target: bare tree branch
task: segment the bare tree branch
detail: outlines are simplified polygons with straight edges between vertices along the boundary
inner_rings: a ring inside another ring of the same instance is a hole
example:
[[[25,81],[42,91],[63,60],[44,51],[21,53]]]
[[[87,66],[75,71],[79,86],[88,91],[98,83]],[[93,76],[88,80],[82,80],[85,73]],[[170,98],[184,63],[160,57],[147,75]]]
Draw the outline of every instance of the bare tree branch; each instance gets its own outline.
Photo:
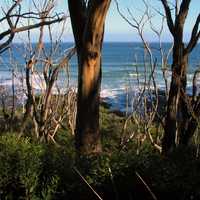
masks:
[[[25,12],[27,13],[18,14],[14,14],[10,15],[10,18],[16,18],[21,17],[19,18],[30,19],[28,18],[34,19],[38,19],[38,20],[43,18],[44,17],[40,17],[46,13],[46,12],[37,13],[35,12]],[[59,16],[65,14],[63,13],[56,13],[55,15],[51,16],[46,16],[45,19],[54,19]],[[6,17],[2,17],[0,20],[0,23],[4,21],[5,19],[6,21]]]
[[[180,8],[178,16],[180,17],[180,16],[184,18],[185,21],[185,17],[186,18],[188,13],[189,7],[191,0],[183,0],[180,6]]]
[[[43,5],[42,11],[38,10],[38,14],[37,12],[29,12],[21,13],[21,4],[22,0],[15,0],[17,1],[13,1],[13,3],[11,7],[6,11],[2,9],[5,16],[0,19],[0,23],[6,20],[9,27],[8,30],[6,30],[0,33],[0,40],[2,40],[7,37],[9,37],[4,42],[0,44],[0,53],[2,53],[8,49],[9,45],[12,41],[16,33],[23,32],[29,30],[38,28],[42,26],[50,25],[56,23],[58,23],[66,19],[66,16],[60,14],[56,14],[52,16],[51,17],[50,12],[53,8],[53,1],[44,6]],[[21,18],[33,19],[37,19],[41,20],[40,22],[31,24],[30,25],[18,27],[19,22]],[[13,12],[18,8],[18,9],[15,14]]]
[[[139,27],[137,26],[131,22],[131,21],[126,18],[128,17],[125,17],[123,13],[121,11],[119,7],[119,5],[117,1],[118,0],[114,0],[116,4],[118,13],[119,13],[122,18],[131,26],[137,29]],[[129,10],[128,11],[129,13]]]
[[[197,18],[194,26],[192,32],[190,40],[186,48],[186,52],[189,52],[187,53],[191,52],[196,45],[200,37],[200,32],[199,28],[200,20],[200,13]]]
[[[170,8],[168,4],[167,0],[161,0],[162,3],[164,7],[166,15],[167,21],[168,26],[170,31],[173,36],[174,34],[174,23],[172,17]]]

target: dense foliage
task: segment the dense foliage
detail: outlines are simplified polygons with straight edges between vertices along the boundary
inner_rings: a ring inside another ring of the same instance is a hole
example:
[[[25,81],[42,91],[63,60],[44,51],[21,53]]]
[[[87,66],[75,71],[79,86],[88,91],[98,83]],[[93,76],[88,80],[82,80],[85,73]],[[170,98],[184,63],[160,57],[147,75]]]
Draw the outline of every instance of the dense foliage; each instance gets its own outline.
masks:
[[[60,132],[57,139],[59,146],[39,143],[35,141],[30,137],[18,138],[17,133],[5,133],[0,136],[0,191],[1,199],[60,199],[98,199],[95,195],[77,172],[81,174],[99,195],[104,199],[152,199],[151,194],[139,177],[139,175],[158,199],[167,199],[171,198],[182,199],[196,199],[200,198],[200,176],[198,172],[200,165],[200,160],[196,156],[196,150],[191,146],[187,149],[177,149],[170,158],[162,157],[159,153],[155,152],[149,143],[145,142],[142,146],[139,155],[137,155],[135,142],[129,142],[129,149],[120,150],[118,145],[120,136],[120,131],[123,124],[123,118],[111,113],[106,109],[102,109],[101,116],[101,122],[102,128],[104,153],[98,156],[76,157],[73,142],[73,137],[69,135],[64,131]]]

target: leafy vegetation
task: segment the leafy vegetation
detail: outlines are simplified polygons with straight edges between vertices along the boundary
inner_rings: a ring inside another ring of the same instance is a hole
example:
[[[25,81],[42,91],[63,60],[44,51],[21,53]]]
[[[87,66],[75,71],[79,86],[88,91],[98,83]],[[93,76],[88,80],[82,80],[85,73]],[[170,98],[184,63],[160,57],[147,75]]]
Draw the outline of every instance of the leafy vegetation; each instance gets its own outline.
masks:
[[[18,138],[17,133],[5,133],[0,135],[0,191],[1,199],[85,199],[98,199],[94,193],[87,184],[88,184],[104,199],[152,199],[152,196],[145,185],[146,184],[154,195],[159,199],[166,199],[170,198],[183,199],[196,199],[200,198],[200,176],[198,172],[200,165],[200,160],[196,156],[196,149],[191,146],[186,149],[182,148],[177,149],[170,157],[164,157],[155,151],[148,141],[144,142],[140,149],[140,153],[138,155],[136,142],[130,141],[129,148],[120,150],[119,144],[124,118],[111,113],[108,109],[101,108],[101,131],[103,135],[103,145],[104,153],[97,155],[76,157],[74,145],[74,140],[70,133],[67,135],[66,131],[60,131],[57,135],[57,141],[59,145],[40,143],[35,141],[30,137],[24,137]],[[84,177],[88,183],[84,182]],[[144,182],[140,180],[139,175]]]

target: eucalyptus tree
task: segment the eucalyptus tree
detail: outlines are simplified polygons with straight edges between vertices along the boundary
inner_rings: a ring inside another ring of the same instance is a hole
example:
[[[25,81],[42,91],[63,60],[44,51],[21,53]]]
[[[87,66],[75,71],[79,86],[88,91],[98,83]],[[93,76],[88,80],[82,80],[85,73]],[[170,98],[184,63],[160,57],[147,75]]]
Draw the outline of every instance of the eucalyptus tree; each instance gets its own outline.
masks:
[[[176,145],[183,144],[187,145],[190,139],[193,135],[197,127],[198,123],[199,112],[200,106],[200,102],[196,100],[191,102],[186,92],[187,82],[187,76],[188,62],[189,56],[192,51],[197,44],[200,36],[199,23],[200,25],[200,13],[197,17],[193,27],[190,39],[188,43],[184,43],[183,39],[184,35],[184,29],[189,10],[189,7],[191,3],[191,0],[183,0],[181,1],[177,0],[173,1],[175,10],[170,7],[169,1],[165,0],[161,0],[162,4],[164,8],[168,27],[173,38],[173,44],[174,42],[172,57],[172,67],[171,65],[172,74],[168,100],[167,105],[167,113],[165,121],[165,131],[162,144],[163,154],[173,151]],[[173,15],[173,9],[176,12]]]
[[[101,152],[101,139],[99,129],[99,106],[100,96],[101,74],[101,55],[102,45],[104,34],[104,26],[107,12],[109,8],[111,0],[91,0],[87,1],[83,0],[68,0],[68,4],[76,47],[78,60],[78,84],[77,105],[76,128],[75,138],[76,148],[80,154],[85,154],[96,153]]]

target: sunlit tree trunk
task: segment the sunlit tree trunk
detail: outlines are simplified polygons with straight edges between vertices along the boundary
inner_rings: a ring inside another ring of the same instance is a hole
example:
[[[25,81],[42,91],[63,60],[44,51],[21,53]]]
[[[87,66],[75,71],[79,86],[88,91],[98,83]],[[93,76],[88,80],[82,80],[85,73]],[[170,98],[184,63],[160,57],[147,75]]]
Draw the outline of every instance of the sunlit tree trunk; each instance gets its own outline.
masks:
[[[76,126],[75,137],[75,142],[77,151],[82,154],[86,154],[97,153],[101,152],[101,139],[99,131],[99,103],[100,97],[101,75],[101,52],[104,33],[104,25],[106,16],[111,0],[90,0],[87,5],[86,2],[82,0],[68,0],[69,8],[73,30],[77,50],[78,64],[78,83],[77,106]]]

